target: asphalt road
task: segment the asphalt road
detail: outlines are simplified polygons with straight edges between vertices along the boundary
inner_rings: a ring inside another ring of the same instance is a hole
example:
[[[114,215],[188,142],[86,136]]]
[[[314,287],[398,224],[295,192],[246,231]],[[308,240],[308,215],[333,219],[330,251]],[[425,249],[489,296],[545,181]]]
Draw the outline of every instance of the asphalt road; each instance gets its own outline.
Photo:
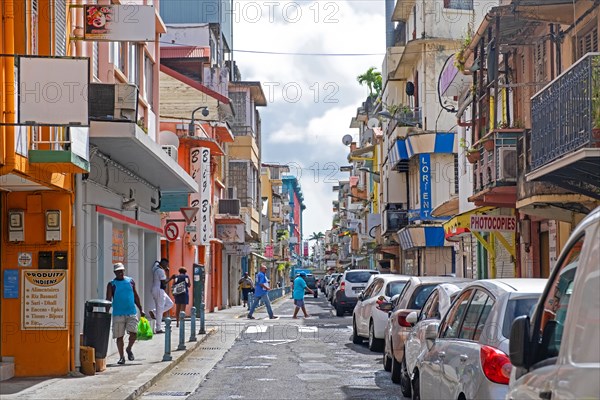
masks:
[[[219,331],[173,370],[142,395],[143,400],[172,399],[403,399],[399,386],[392,383],[388,372],[383,371],[381,353],[372,353],[365,345],[352,345],[352,317],[348,313],[342,318],[336,317],[333,309],[322,295],[317,299],[307,296],[305,300],[310,318],[291,319],[294,307],[291,298],[280,302],[274,308],[275,314],[281,317],[277,320],[269,320],[264,312],[255,314],[256,320],[239,319],[234,323],[225,323],[219,326]]]

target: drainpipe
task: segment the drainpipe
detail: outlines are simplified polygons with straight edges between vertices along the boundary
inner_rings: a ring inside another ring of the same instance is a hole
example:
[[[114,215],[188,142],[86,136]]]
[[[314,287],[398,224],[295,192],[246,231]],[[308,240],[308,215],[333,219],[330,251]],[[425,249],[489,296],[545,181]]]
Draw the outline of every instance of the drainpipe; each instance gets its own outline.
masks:
[[[14,106],[15,102],[14,85],[14,57],[3,57],[5,75],[4,76],[4,89],[5,97],[3,122],[9,124],[15,124],[15,110]],[[15,53],[14,48],[14,35],[15,31],[14,24],[14,7],[13,0],[3,0],[4,12],[3,16],[4,20],[3,32],[5,33],[3,44],[4,44],[3,53],[11,55]],[[4,126],[4,147],[6,150],[5,167],[0,168],[0,175],[12,171],[15,165],[15,142],[14,127]]]
[[[392,18],[394,7],[395,0],[385,0],[385,9],[386,31],[386,48],[393,47],[395,43],[394,32],[395,34]]]

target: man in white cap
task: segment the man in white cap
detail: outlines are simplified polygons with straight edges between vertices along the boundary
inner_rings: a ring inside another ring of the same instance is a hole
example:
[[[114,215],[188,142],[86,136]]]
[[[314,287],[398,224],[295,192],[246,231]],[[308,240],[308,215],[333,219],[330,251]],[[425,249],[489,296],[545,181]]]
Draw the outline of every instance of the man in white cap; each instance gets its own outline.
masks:
[[[132,347],[137,337],[137,328],[139,322],[137,316],[136,305],[139,310],[141,316],[145,316],[141,304],[140,299],[136,290],[135,283],[131,277],[125,276],[125,266],[121,263],[114,263],[113,270],[116,278],[109,282],[107,286],[106,299],[112,302],[112,324],[113,336],[116,340],[120,357],[118,364],[125,364],[124,349],[124,340],[125,330],[129,333],[128,344],[126,351],[130,362],[135,359],[132,351]]]
[[[154,300],[155,308],[149,312],[152,319],[156,320],[154,333],[160,334],[165,332],[162,328],[162,320],[165,312],[170,310],[173,307],[174,303],[166,292],[168,279],[166,271],[169,271],[169,260],[163,257],[160,261],[155,261],[152,267],[153,281],[151,291]]]

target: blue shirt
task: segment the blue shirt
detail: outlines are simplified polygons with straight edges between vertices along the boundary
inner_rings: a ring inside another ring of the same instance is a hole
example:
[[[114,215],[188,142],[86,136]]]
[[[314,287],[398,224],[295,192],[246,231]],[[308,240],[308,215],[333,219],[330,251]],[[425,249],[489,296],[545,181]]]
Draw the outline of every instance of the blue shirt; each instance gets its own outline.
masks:
[[[265,274],[262,271],[257,274],[255,289],[255,296],[261,296],[268,292],[260,285],[264,283],[267,287],[269,282]]]
[[[304,299],[305,292],[305,288],[307,287],[306,281],[300,276],[299,276],[294,280],[293,289],[293,299],[296,300],[300,300]]]
[[[134,301],[133,280],[131,277],[125,276],[123,280],[113,279],[111,282],[113,286],[113,298],[112,302],[113,316],[133,315],[137,314],[136,306]]]

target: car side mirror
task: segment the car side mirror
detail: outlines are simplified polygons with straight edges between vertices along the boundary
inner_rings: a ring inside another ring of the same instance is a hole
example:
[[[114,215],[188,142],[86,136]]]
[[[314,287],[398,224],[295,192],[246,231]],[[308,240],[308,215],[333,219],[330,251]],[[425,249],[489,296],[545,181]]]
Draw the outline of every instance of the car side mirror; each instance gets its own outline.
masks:
[[[439,322],[433,322],[426,327],[425,337],[427,344],[427,348],[430,349],[433,347],[438,336],[439,325],[440,326]]]
[[[358,300],[361,301],[365,300],[364,299],[364,292],[361,292],[358,296]]]
[[[417,322],[418,318],[417,312],[413,311],[407,315],[406,320],[409,323],[413,325]]]
[[[518,367],[527,368],[530,366],[531,352],[530,353],[531,345],[529,338],[530,326],[530,320],[528,316],[520,316],[513,321],[511,329],[509,345],[509,355],[512,365]]]
[[[377,303],[376,308],[384,312],[386,312],[391,313],[393,306],[390,302],[384,301],[382,302],[378,302],[378,305]]]

